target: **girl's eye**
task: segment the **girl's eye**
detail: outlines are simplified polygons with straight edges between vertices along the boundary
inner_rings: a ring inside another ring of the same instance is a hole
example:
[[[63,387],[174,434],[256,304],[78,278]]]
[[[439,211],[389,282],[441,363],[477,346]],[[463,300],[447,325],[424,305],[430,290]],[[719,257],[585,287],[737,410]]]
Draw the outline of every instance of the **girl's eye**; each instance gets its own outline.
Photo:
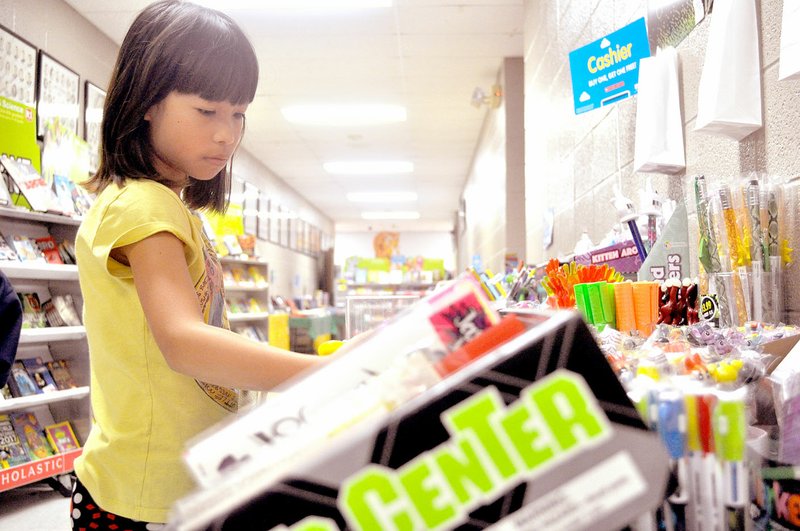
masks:
[[[214,111],[212,110],[200,108],[197,109],[202,115],[206,116],[210,116],[214,114]]]
[[[236,113],[235,116],[238,120],[240,120],[244,121],[245,119],[245,113]]]

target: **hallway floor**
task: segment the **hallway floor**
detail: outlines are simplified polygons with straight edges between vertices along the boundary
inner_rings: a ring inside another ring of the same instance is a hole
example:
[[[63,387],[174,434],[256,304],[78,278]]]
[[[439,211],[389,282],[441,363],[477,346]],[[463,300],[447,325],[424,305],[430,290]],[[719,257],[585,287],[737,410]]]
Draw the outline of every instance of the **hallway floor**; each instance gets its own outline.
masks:
[[[0,493],[0,528],[4,531],[68,531],[72,528],[69,513],[70,499],[57,492],[44,483],[36,483]]]

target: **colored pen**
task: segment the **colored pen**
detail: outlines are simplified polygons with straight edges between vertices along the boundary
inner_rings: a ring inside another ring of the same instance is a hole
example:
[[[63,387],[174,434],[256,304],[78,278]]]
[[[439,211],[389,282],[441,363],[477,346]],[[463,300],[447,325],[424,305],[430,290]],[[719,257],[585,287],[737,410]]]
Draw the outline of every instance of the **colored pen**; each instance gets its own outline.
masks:
[[[771,185],[767,191],[766,204],[766,246],[768,251],[769,269],[771,273],[769,290],[771,315],[770,322],[781,322],[783,309],[782,298],[782,273],[779,216],[779,205],[781,201],[781,189],[775,185]]]
[[[746,314],[744,304],[744,299],[739,275],[734,273],[732,266],[732,261],[729,256],[732,246],[729,242],[720,194],[717,194],[709,199],[709,223],[711,228],[717,235],[717,247],[722,275],[717,275],[723,279],[717,285],[724,284],[728,304],[725,308],[720,301],[720,326],[738,326],[746,321]],[[729,210],[733,215],[733,209]]]
[[[658,407],[659,418],[658,429],[676,471],[678,483],[676,490],[668,499],[668,503],[664,504],[664,518],[666,531],[687,531],[686,510],[688,502],[687,477],[688,471],[686,447],[687,447],[687,421],[684,407],[684,399],[681,392],[675,389],[664,390],[659,396]]]
[[[724,517],[725,529],[729,531],[745,531],[746,505],[749,500],[746,468],[744,461],[745,455],[746,427],[744,396],[744,387],[736,391],[719,392],[713,415],[714,419],[714,436],[717,452],[722,462],[722,488],[725,511]]]
[[[723,184],[719,190],[719,194],[721,210],[728,247],[728,252],[730,259],[731,267],[734,271],[741,265],[748,265],[746,257],[741,254],[742,243],[737,224],[736,214],[733,205],[732,194],[730,188],[727,184]],[[741,325],[748,320],[747,306],[749,306],[749,297],[745,298],[745,293],[742,283],[746,281],[746,275],[733,275],[733,281],[738,313],[738,325]]]
[[[627,223],[633,240],[642,263],[646,259],[647,255],[636,221],[639,215],[634,212],[633,204],[628,199],[621,195],[619,188],[615,189],[615,197],[612,201],[618,212],[619,218],[622,223]]]
[[[688,463],[687,469],[688,481],[687,488],[689,497],[686,514],[688,529],[697,530],[701,519],[701,508],[699,503],[700,489],[700,478],[702,471],[702,450],[697,419],[697,398],[700,391],[687,389],[684,398],[684,410],[686,415]],[[691,386],[699,386],[699,383],[693,384]]]
[[[760,201],[761,197],[758,180],[754,178],[748,182],[746,189],[746,202],[750,220],[751,234],[751,246],[750,250],[751,260],[752,290],[751,307],[752,311],[750,315],[753,320],[763,321],[762,286],[762,274],[765,261],[766,263],[765,250],[762,241],[762,236],[760,210]]]
[[[719,531],[719,515],[721,506],[719,494],[717,462],[714,452],[714,444],[712,424],[712,414],[715,398],[713,394],[701,394],[696,396],[698,432],[701,446],[702,464],[699,480],[698,500],[700,508],[700,517],[697,528],[701,531]]]
[[[716,274],[722,272],[723,268],[721,263],[713,219],[711,215],[706,181],[704,175],[697,175],[695,179],[695,191],[698,223],[701,234],[699,258],[709,274]],[[730,297],[733,291],[728,289],[724,282],[716,282],[716,289],[719,305],[723,310],[720,314],[720,326],[730,326],[734,324],[730,316]]]

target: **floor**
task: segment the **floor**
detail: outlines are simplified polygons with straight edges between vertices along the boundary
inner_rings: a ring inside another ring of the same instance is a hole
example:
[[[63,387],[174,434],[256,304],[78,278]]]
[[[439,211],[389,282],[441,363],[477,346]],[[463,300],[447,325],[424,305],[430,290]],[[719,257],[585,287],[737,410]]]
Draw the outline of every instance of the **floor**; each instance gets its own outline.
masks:
[[[72,528],[69,513],[69,506],[70,500],[45,483],[36,483],[0,493],[0,528],[4,531],[68,531]]]

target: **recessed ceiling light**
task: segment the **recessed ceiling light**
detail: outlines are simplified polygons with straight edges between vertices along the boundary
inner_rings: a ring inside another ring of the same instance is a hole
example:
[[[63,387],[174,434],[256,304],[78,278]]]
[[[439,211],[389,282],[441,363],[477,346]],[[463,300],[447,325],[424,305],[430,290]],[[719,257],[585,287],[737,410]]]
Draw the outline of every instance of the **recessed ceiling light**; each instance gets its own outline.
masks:
[[[384,160],[378,160],[374,161],[333,161],[325,163],[323,166],[326,172],[333,174],[350,175],[366,175],[373,174],[375,175],[388,174],[409,173],[414,171],[414,164],[408,161]]]
[[[212,8],[221,10],[242,9],[323,9],[327,10],[361,8],[392,7],[392,0],[195,0],[196,3]]]
[[[415,201],[418,197],[417,193],[413,192],[355,192],[355,193],[346,193],[347,200],[351,202],[367,202],[374,203],[397,202]]]
[[[419,219],[421,215],[416,211],[365,211],[361,213],[362,219],[373,220],[381,220],[404,219],[404,220]]]
[[[400,105],[380,104],[310,104],[286,106],[280,110],[287,121],[298,124],[328,126],[353,126],[372,125],[401,122],[405,122],[407,118],[406,108]]]

